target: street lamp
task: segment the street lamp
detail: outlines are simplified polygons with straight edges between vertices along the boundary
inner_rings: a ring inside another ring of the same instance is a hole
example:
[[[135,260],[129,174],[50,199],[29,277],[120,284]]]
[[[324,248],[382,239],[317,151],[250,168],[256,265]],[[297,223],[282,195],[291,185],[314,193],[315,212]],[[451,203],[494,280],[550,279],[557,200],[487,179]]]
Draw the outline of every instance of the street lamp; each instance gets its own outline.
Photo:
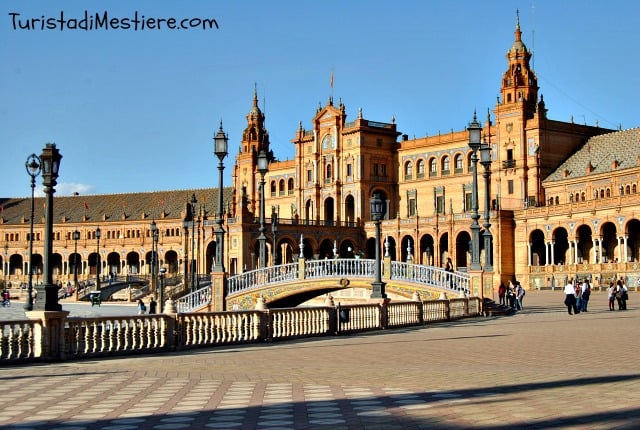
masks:
[[[490,178],[491,174],[490,170],[492,159],[491,146],[485,142],[480,148],[480,162],[484,168],[483,176],[485,183],[485,197],[484,220],[484,225],[483,223],[484,230],[483,237],[485,253],[485,258],[484,271],[492,271],[492,235],[489,229],[491,225],[490,222],[490,214],[489,210],[490,206]]]
[[[261,193],[260,200],[260,213],[259,258],[260,267],[262,268],[266,267],[266,248],[265,223],[265,176],[268,170],[268,159],[265,151],[261,150],[257,157],[257,168],[261,176],[260,187]]]
[[[195,205],[197,204],[197,200],[194,192],[190,201],[191,207],[191,226],[192,230],[191,241],[191,249],[190,272],[191,279],[190,282],[191,292],[195,291],[196,279],[196,270],[197,272],[195,253],[195,224],[196,220],[195,215]]]
[[[30,311],[33,310],[33,271],[32,267],[33,261],[33,239],[34,209],[34,200],[35,178],[41,173],[41,160],[37,155],[31,154],[28,158],[25,164],[26,169],[31,179],[31,201],[29,245],[29,262],[28,285],[28,297],[23,309]]]
[[[101,262],[100,261],[100,247],[99,242],[100,244],[101,231],[99,227],[97,227],[96,230],[95,234],[97,242],[96,268],[96,290],[100,290],[100,266]]]
[[[472,233],[471,252],[471,261],[470,270],[481,270],[479,250],[480,234],[480,225],[477,223],[480,216],[478,212],[478,196],[477,167],[478,159],[477,152],[481,145],[481,133],[482,129],[477,120],[475,110],[473,120],[469,125],[467,129],[469,133],[469,146],[472,151],[471,159],[473,171],[472,206],[472,223],[470,227]]]
[[[216,257],[213,272],[224,272],[224,239],[223,216],[223,172],[224,168],[223,161],[228,153],[228,138],[223,129],[221,120],[219,129],[214,138],[215,154],[219,160],[218,171],[219,169],[218,204],[218,209],[217,228],[215,233],[216,237]]]
[[[151,271],[150,276],[152,294],[156,297],[156,270],[155,270],[157,263],[156,257],[157,251],[157,247],[159,232],[154,219],[150,226],[152,242],[152,249],[150,262],[151,264]]]
[[[80,233],[77,229],[73,232],[74,248],[74,293],[76,301],[78,300],[78,281],[77,266],[78,262],[77,243],[80,238]]]
[[[42,301],[38,301],[37,308],[41,310],[50,311],[61,311],[62,307],[58,302],[58,291],[59,287],[53,283],[53,196],[59,172],[60,162],[62,157],[54,143],[47,143],[40,156],[42,165],[43,191],[45,194],[45,218],[44,241],[44,271],[43,275],[45,299],[44,307]]]
[[[163,312],[164,298],[164,279],[166,271],[166,267],[161,267],[159,270],[159,278],[160,282],[159,291],[159,310],[161,314]]]
[[[277,234],[279,222],[277,213],[275,207],[272,207],[271,222],[272,231],[273,239],[273,257],[272,257],[274,267],[277,263],[278,254],[277,251]]]
[[[381,267],[380,244],[380,228],[382,216],[383,216],[385,211],[383,201],[376,192],[370,200],[370,206],[371,216],[374,222],[375,226],[375,280],[372,284],[372,292],[370,298],[375,299],[386,298],[387,296],[385,292],[385,283],[382,282],[381,277]]]

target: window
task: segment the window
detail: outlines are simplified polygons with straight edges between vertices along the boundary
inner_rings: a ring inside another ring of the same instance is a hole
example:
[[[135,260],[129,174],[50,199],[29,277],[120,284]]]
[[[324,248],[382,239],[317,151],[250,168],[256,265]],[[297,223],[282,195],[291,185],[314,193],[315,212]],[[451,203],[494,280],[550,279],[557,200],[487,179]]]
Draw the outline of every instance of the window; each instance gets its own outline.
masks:
[[[289,178],[288,183],[288,194],[291,195],[294,193],[294,182],[293,178]]]
[[[326,165],[325,176],[325,182],[327,183],[331,182],[332,178],[332,165],[333,164],[329,163]]]
[[[281,179],[279,182],[279,188],[278,192],[279,196],[284,196],[285,194],[285,183],[284,179]]]
[[[386,164],[381,164],[380,167],[380,172],[382,177],[386,177],[387,175],[386,168]]]
[[[409,180],[412,179],[412,174],[413,166],[411,161],[410,161],[405,164],[405,180]]]
[[[383,146],[382,145],[382,140],[381,138],[377,138],[376,141],[376,145],[379,147]]]
[[[416,199],[414,198],[410,198],[409,200],[409,204],[408,213],[409,217],[417,216],[416,215],[417,208],[416,203]]]
[[[458,154],[454,157],[454,158],[455,173],[463,173],[463,162],[462,155]]]
[[[313,174],[311,169],[307,169],[307,181],[308,183],[312,183],[313,179]]]
[[[350,163],[348,163],[346,167],[347,167],[347,177],[352,177],[353,175],[353,165]]]
[[[507,184],[508,188],[508,194],[514,194],[514,181],[512,180],[508,180]]]
[[[276,195],[276,183],[275,181],[271,181],[270,184],[270,193],[272,197],[275,197]]]
[[[465,192],[464,209],[465,212],[471,211],[472,209],[473,202],[472,197],[472,193],[470,192]]]
[[[436,176],[437,174],[437,167],[435,158],[433,158],[429,160],[429,166],[430,176]]]
[[[417,161],[417,176],[418,178],[422,178],[424,177],[425,169],[425,165],[424,160],[421,159]]]
[[[444,196],[440,195],[438,196],[436,196],[436,212],[439,214],[444,214],[445,205],[444,204]]]
[[[443,175],[451,173],[450,172],[450,160],[449,156],[444,156],[442,160],[442,173]]]

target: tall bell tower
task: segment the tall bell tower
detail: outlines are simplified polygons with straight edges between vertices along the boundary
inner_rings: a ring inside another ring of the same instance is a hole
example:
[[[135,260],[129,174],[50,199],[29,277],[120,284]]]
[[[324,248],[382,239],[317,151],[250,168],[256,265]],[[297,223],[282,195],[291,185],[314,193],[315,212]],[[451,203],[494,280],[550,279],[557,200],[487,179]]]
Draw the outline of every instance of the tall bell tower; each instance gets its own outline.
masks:
[[[246,117],[247,121],[247,125],[243,132],[239,153],[236,159],[236,164],[234,168],[234,186],[236,197],[236,208],[241,212],[245,210],[256,213],[257,205],[259,201],[259,194],[258,183],[260,174],[257,171],[257,157],[260,151],[263,150],[270,155],[270,149],[269,134],[265,127],[265,116],[258,106],[257,90],[254,86],[253,104],[249,112]]]

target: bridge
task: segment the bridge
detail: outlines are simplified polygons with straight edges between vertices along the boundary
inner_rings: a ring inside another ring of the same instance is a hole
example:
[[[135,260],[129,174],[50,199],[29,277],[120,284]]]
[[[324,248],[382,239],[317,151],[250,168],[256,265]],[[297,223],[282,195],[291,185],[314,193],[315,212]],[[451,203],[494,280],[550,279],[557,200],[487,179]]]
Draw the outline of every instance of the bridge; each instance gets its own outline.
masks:
[[[360,288],[371,289],[371,284],[375,279],[376,260],[370,259],[337,259],[309,260],[301,258],[297,262],[263,268],[232,276],[227,279],[225,293],[225,309],[241,310],[254,309],[258,300],[264,300],[265,305],[270,308],[290,308],[295,307],[313,298],[347,288]],[[441,268],[404,262],[393,261],[386,257],[381,263],[381,277],[387,293],[411,300],[417,292],[423,300],[434,300],[440,298],[443,293],[456,297],[470,295],[470,276],[463,272],[448,272]],[[179,312],[190,312],[205,308],[211,304],[211,288],[203,288],[176,301],[176,307]]]

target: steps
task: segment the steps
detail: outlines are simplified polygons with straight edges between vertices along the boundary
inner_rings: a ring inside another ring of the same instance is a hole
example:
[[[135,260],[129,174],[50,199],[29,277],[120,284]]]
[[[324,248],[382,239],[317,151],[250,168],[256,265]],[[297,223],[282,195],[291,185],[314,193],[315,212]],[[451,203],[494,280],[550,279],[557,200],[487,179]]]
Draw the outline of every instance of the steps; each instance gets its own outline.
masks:
[[[483,298],[483,304],[482,308],[484,316],[502,316],[513,315],[515,312],[515,310],[509,306],[496,303],[493,299]]]

